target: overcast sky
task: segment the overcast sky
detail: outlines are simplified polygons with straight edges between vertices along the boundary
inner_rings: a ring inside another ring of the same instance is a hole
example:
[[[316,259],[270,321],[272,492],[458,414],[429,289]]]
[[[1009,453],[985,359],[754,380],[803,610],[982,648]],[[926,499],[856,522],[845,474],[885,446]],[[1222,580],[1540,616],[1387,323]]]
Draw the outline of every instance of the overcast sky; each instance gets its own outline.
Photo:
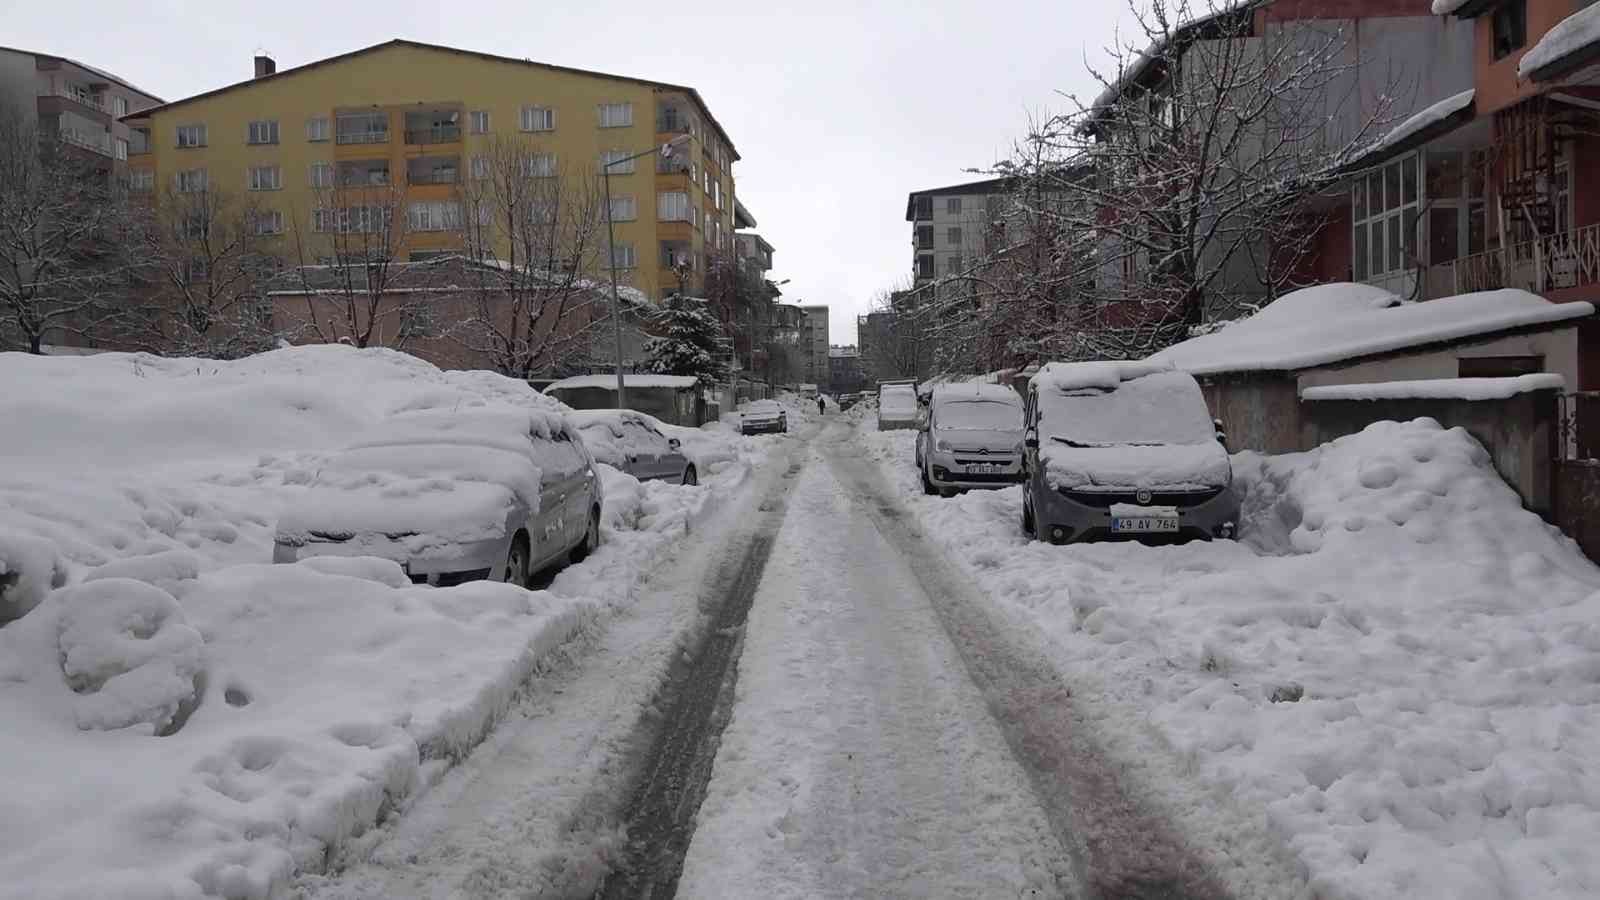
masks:
[[[693,86],[699,90],[743,156],[734,169],[738,195],[776,249],[774,279],[787,279],[785,301],[830,304],[832,343],[853,342],[854,321],[871,297],[911,271],[911,232],[904,213],[907,192],[977,179],[962,169],[987,166],[1004,156],[1032,113],[1064,108],[1063,91],[1088,99],[1099,91],[1084,70],[1085,55],[1100,59],[1125,11],[1124,0],[1013,0],[1006,2],[808,3],[787,10],[756,1],[507,3],[493,0],[415,4],[358,0],[199,4],[177,0],[149,0],[141,4],[56,0],[22,5],[6,13],[4,44],[81,59],[170,100],[248,78],[258,48],[275,58],[280,70],[398,37]]]

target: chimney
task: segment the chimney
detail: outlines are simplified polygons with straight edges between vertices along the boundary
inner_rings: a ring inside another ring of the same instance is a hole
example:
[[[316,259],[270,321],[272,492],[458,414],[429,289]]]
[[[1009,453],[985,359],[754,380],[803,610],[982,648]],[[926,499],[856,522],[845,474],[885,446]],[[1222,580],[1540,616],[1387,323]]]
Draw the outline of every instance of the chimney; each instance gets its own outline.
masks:
[[[262,54],[254,57],[254,78],[260,78],[274,74],[276,71],[275,61],[269,56]]]

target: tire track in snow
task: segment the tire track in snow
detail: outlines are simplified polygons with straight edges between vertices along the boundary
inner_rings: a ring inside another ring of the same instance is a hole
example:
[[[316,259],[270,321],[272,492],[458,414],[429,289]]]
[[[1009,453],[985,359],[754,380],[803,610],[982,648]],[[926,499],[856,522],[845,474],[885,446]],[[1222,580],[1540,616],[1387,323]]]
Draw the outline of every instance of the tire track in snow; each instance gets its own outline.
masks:
[[[874,464],[862,453],[845,451],[853,441],[838,428],[825,441],[825,454],[841,481],[855,488],[857,498],[889,543],[904,555],[928,596],[971,677],[984,696],[1016,759],[1025,769],[1060,841],[1072,851],[1085,900],[1210,900],[1229,896],[1222,884],[1167,823],[1145,809],[1122,782],[1116,767],[1095,745],[1073,704],[1071,690],[1045,656],[991,616],[984,603],[973,600],[966,579],[905,520],[902,509]]]

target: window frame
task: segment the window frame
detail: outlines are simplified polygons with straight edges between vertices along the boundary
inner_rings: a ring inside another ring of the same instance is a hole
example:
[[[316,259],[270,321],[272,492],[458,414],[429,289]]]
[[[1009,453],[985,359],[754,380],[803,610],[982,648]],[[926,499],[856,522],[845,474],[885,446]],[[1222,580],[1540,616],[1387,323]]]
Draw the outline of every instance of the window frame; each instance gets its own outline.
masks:
[[[276,145],[280,143],[280,136],[279,121],[275,119],[265,119],[261,120],[253,120],[247,123],[247,145],[256,146]]]
[[[662,191],[658,193],[657,208],[657,220],[661,222],[691,222],[689,194],[683,191]],[[681,214],[676,213],[681,202]],[[669,204],[671,209],[669,214]]]
[[[469,131],[473,134],[489,134],[491,127],[491,115],[489,110],[471,110],[469,114]]]
[[[962,213],[962,198],[958,196],[947,197],[946,209],[946,213],[952,215],[958,215]]]
[[[1492,60],[1498,61],[1518,52],[1527,46],[1527,0],[1507,0],[1490,11],[1490,47]],[[1503,33],[1502,28],[1511,28],[1510,33]]]
[[[180,124],[175,127],[176,146],[180,149],[196,149],[208,146],[207,125],[203,123]],[[194,138],[189,141],[185,141],[185,132],[190,133]]]
[[[637,201],[635,196],[631,194],[613,195],[610,200],[612,205],[609,211],[610,221],[615,222],[637,221]],[[616,207],[619,203],[626,204],[624,213],[619,215]]]
[[[1351,187],[1352,276],[1355,281],[1369,283],[1402,275],[1413,270],[1410,263],[1414,261],[1419,265],[1417,226],[1423,205],[1425,171],[1418,170],[1423,157],[1421,153],[1413,151],[1365,172]],[[1389,196],[1391,190],[1396,194],[1391,203]],[[1409,187],[1410,199],[1405,197]],[[1383,268],[1376,268],[1380,260]]]
[[[634,124],[633,105],[632,101],[620,101],[616,102],[605,102],[597,105],[597,122],[599,128],[623,128],[630,127]],[[616,110],[620,110],[624,113],[621,117],[625,121],[610,121],[613,117],[607,114]]]
[[[552,106],[531,104],[521,107],[519,122],[519,127],[521,131],[529,133],[543,133],[555,131],[557,126],[556,109]],[[539,117],[542,121],[536,122]]]
[[[283,215],[280,210],[270,209],[260,209],[252,212],[250,219],[251,233],[255,236],[267,236],[280,235],[284,233]],[[271,223],[271,227],[263,227],[263,223]]]
[[[306,119],[306,141],[312,143],[324,143],[332,140],[333,129],[330,117],[324,116],[311,116]]]
[[[325,161],[319,161],[309,164],[307,174],[308,187],[319,189],[329,189],[337,186],[337,169],[334,163]],[[319,172],[326,172],[326,179],[317,177]]]
[[[247,168],[247,190],[254,192],[282,190],[282,176],[281,167],[277,165],[268,165],[266,166],[251,166]],[[264,186],[263,180],[259,177],[262,173],[271,173],[270,186]]]
[[[628,159],[626,158],[632,155],[627,149],[610,149],[600,151],[599,163],[603,172],[609,172],[611,176],[633,174],[637,168],[638,159]],[[615,156],[618,161],[608,163],[607,156]],[[620,162],[626,159],[626,163]]]
[[[176,193],[203,193],[207,190],[208,182],[207,170],[203,167],[179,170],[174,174]]]
[[[636,245],[630,241],[619,241],[611,244],[611,261],[616,269],[633,269],[638,267],[638,258]],[[624,259],[620,261],[616,258],[618,251],[624,251]]]

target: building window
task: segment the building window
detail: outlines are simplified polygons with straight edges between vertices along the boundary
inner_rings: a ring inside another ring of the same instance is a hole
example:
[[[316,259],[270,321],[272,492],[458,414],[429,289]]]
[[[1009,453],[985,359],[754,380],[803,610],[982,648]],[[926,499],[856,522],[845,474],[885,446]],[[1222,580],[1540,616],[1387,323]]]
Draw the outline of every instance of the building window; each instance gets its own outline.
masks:
[[[689,202],[687,193],[682,192],[663,192],[658,195],[658,220],[665,222],[683,222],[690,221]]]
[[[1488,162],[1487,150],[1477,150],[1466,153],[1459,151],[1429,151],[1426,156],[1424,188],[1428,241],[1428,265],[1437,265],[1482,252],[1486,249],[1486,218],[1485,185]]]
[[[154,191],[154,171],[150,169],[134,169],[129,172],[129,190],[138,193],[147,193]]]
[[[266,191],[277,190],[281,188],[281,169],[277,166],[265,166],[261,167],[250,167],[248,174],[248,183],[250,191]]]
[[[415,202],[410,205],[408,223],[412,231],[442,231],[459,229],[462,224],[459,202],[451,201],[433,201],[431,202]]]
[[[112,96],[112,105],[113,115],[119,118],[127,115],[129,111],[128,101],[124,97],[118,96]]]
[[[380,112],[340,114],[336,119],[336,143],[341,144],[356,144],[383,143],[389,141],[389,126],[387,113]]]
[[[278,122],[274,120],[259,120],[248,123],[247,143],[255,145],[266,144],[279,144],[279,138]]]
[[[1418,178],[1418,154],[1410,154],[1370,172],[1352,186],[1352,210],[1353,232],[1352,246],[1353,276],[1358,281],[1376,279],[1403,272],[1414,266],[1419,201]]]
[[[114,149],[114,157],[119,160],[127,160],[129,144],[126,139],[116,138],[113,145]]]
[[[421,339],[437,337],[441,332],[439,317],[431,306],[423,304],[413,304],[402,308],[400,311],[397,336],[401,339]],[[420,254],[412,254],[413,261]]]
[[[335,180],[335,172],[333,164],[322,162],[312,164],[309,168],[308,181],[311,188],[330,188],[334,186]]]
[[[490,127],[490,115],[488,111],[484,110],[475,110],[470,112],[470,125],[471,133],[476,134],[485,134],[489,133]]]
[[[177,144],[178,148],[188,148],[203,147],[207,145],[206,125],[202,124],[180,125],[176,130]]]
[[[917,277],[922,278],[930,278],[934,277],[934,257],[931,255],[919,255],[917,258]]]
[[[963,258],[959,255],[951,255],[947,257],[946,271],[947,275],[953,276],[961,273],[963,268]]]
[[[1491,14],[1493,59],[1501,59],[1522,48],[1526,42],[1526,0],[1511,0],[1498,5]]]
[[[610,103],[600,104],[598,108],[599,128],[627,127],[633,125],[633,107],[631,103]]]
[[[250,215],[251,230],[256,235],[261,236],[282,234],[284,229],[282,212],[275,210],[257,210]]]
[[[698,183],[700,179],[700,170],[698,161],[691,160],[691,164],[690,173],[692,182]]]
[[[306,122],[306,137],[308,142],[327,142],[330,138],[330,121],[328,117],[309,117]]]
[[[470,165],[471,177],[475,179],[487,179],[489,176],[489,163],[488,159],[480,155],[475,155],[471,158]]]
[[[612,221],[634,221],[637,217],[637,206],[635,198],[630,195],[612,197],[610,208],[610,216]]]
[[[521,130],[531,132],[553,131],[555,127],[555,111],[552,107],[534,106],[524,106],[521,111]],[[485,131],[487,131],[487,113],[485,113]]]
[[[914,211],[914,219],[918,221],[925,221],[933,219],[933,200],[931,196],[919,196],[915,198]]]
[[[197,193],[206,191],[207,181],[206,169],[201,169],[183,170],[176,173],[175,180],[176,190],[181,193]]]
[[[626,150],[608,150],[601,153],[599,160],[602,169],[608,171],[612,174],[630,174],[634,172],[636,160],[628,159],[631,154]]]
[[[620,242],[612,245],[612,253],[613,265],[617,268],[634,268],[637,264],[637,258],[635,244],[628,242]]]
[[[180,224],[180,232],[185,239],[192,240],[203,240],[209,232],[209,216],[203,212],[183,214]]]
[[[951,227],[947,229],[947,242],[952,245],[956,246],[960,246],[962,242],[962,235],[961,228],[957,227]]]
[[[525,157],[521,160],[523,177],[554,177],[557,173],[556,155],[547,153],[541,153]]]
[[[723,207],[723,201],[721,191],[720,181],[713,181],[713,196],[715,207],[720,211]]]
[[[204,282],[208,280],[210,269],[209,261],[204,258],[197,257],[187,260],[185,277],[186,283]]]
[[[933,226],[917,226],[915,230],[915,238],[916,248],[920,250],[926,250],[933,249],[934,241],[934,230]]]
[[[961,213],[962,209],[962,198],[958,197],[949,197],[946,203],[946,210],[948,214],[957,215]]]

